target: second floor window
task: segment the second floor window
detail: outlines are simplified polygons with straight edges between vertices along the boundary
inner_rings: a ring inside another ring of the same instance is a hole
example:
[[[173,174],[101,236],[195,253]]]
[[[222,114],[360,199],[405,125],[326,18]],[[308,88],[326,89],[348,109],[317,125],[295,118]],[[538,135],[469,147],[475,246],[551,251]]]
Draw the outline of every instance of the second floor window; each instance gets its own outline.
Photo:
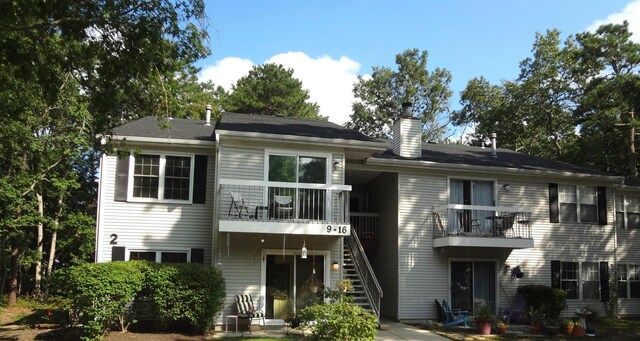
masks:
[[[132,176],[132,189],[131,196],[135,198],[155,200],[182,201],[190,201],[192,170],[192,157],[188,156],[142,154],[134,156],[134,164]]]
[[[595,187],[589,186],[559,185],[558,188],[559,218],[560,222],[581,222],[594,223],[598,221],[598,205],[597,192]]]
[[[618,228],[636,229],[640,229],[640,197],[632,196],[616,196],[616,223]]]
[[[319,184],[323,184],[327,183],[327,158],[323,157],[290,155],[269,155],[268,181],[277,182],[310,183]]]
[[[640,298],[640,265],[622,264],[618,264],[617,269],[618,298]]]

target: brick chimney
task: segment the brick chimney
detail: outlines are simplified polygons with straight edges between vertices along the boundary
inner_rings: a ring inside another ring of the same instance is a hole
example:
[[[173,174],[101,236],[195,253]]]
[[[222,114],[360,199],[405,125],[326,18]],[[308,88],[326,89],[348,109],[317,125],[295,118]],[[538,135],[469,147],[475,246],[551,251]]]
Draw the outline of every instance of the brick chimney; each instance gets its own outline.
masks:
[[[422,126],[420,119],[412,116],[412,103],[403,103],[401,117],[393,124],[393,150],[394,154],[402,157],[413,158],[421,158]]]

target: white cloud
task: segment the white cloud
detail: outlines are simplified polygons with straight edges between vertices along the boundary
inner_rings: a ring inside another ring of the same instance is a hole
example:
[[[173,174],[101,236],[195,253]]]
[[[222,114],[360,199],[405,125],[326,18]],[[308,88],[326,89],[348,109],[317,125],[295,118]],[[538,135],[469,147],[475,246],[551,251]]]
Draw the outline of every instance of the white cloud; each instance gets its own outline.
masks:
[[[329,56],[322,56],[314,59],[302,52],[288,52],[273,56],[264,62],[281,64],[286,68],[290,68],[294,70],[293,76],[301,81],[303,88],[309,90],[310,101],[317,103],[320,107],[320,114],[328,117],[331,122],[342,124],[348,121],[351,113],[351,105],[354,100],[352,91],[353,85],[357,80],[357,76],[361,65],[349,58],[343,56],[338,59],[334,59]],[[204,67],[199,76],[201,81],[212,80],[216,85],[220,85],[228,89],[241,77],[247,74],[254,64],[249,60],[230,57],[217,62],[212,66]]]
[[[587,29],[587,31],[594,32],[600,25],[612,23],[622,24],[625,19],[629,24],[629,31],[633,33],[631,40],[637,43],[640,43],[640,0],[635,0],[635,1],[628,3],[622,11],[611,14],[604,19],[600,19],[593,22]]]
[[[221,86],[227,90],[230,90],[232,85],[235,84],[238,79],[248,74],[254,65],[251,60],[234,57],[228,57],[215,62],[215,64],[203,67],[199,75],[199,80],[204,82],[211,81],[217,86]]]

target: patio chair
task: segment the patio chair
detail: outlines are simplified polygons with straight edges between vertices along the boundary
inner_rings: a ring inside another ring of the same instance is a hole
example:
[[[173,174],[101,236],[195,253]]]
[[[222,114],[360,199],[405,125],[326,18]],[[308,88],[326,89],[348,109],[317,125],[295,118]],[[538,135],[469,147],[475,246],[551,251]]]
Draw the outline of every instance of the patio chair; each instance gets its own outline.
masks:
[[[290,219],[293,214],[293,204],[292,197],[287,195],[275,195],[274,198],[276,214],[276,218],[285,219]]]
[[[474,233],[481,234],[480,225],[477,219],[472,219],[472,212],[469,210],[458,210],[456,212],[460,226],[461,232],[469,232]]]
[[[242,218],[243,211],[246,212],[247,217],[249,217],[249,214],[248,207],[245,203],[244,199],[240,193],[231,191],[230,194],[231,198],[231,202],[228,214],[228,216],[232,216],[232,211],[235,207],[235,213],[233,213],[233,215],[239,217],[237,218]]]
[[[251,323],[254,318],[262,320],[263,330],[266,326],[265,321],[265,315],[263,311],[255,308],[252,298],[251,294],[243,294],[241,295],[235,295],[236,305],[238,314],[238,318],[248,318],[250,322],[249,321],[249,326]],[[249,332],[251,333],[250,325],[249,327]]]
[[[443,326],[452,326],[462,324],[467,328],[467,321],[469,312],[467,311],[456,309],[452,310],[446,300],[442,301],[443,322]]]

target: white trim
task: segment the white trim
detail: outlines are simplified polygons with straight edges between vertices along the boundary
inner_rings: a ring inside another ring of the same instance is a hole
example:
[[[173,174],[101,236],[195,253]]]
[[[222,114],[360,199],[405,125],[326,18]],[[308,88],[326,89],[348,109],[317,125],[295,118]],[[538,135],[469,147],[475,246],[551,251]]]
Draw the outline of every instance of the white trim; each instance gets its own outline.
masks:
[[[100,172],[98,184],[97,212],[96,226],[95,247],[95,257],[94,261],[98,262],[102,261],[102,254],[101,239],[102,227],[104,223],[104,204],[102,203],[104,199],[104,195],[103,193],[104,189],[105,173],[105,165],[107,162],[107,155],[103,154],[100,159],[100,164],[99,166]]]
[[[359,149],[371,151],[383,151],[387,150],[387,144],[383,142],[371,141],[364,141],[336,138],[309,137],[303,136],[287,135],[252,132],[242,132],[217,129],[217,133],[222,136],[235,137],[240,138],[243,140],[251,139],[261,143],[263,141],[271,143],[281,141],[290,144],[316,145],[321,146],[334,145],[337,147],[349,149]]]
[[[496,211],[508,211],[528,213],[533,213],[533,209],[529,207],[527,208],[523,207],[503,206],[486,206],[474,205],[452,204],[446,204],[442,205],[433,207],[433,211],[440,211],[450,209],[464,209],[473,210]]]
[[[272,182],[256,180],[246,180],[238,179],[223,178],[219,179],[219,185],[229,185],[248,186],[271,187],[299,188],[308,189],[317,189],[340,190],[351,191],[353,186],[349,185],[342,185],[320,184],[295,183],[281,182]]]
[[[110,137],[112,141],[134,142],[139,143],[144,143],[166,145],[166,144],[177,145],[187,145],[191,146],[195,145],[204,146],[212,146],[218,143],[215,141],[200,140],[190,139],[163,138],[153,137],[143,137],[137,136],[117,135],[113,135]]]
[[[534,239],[530,238],[490,238],[482,237],[460,236],[447,236],[433,239],[433,248],[446,247],[484,247],[497,249],[501,248],[516,249],[534,248]]]
[[[195,171],[195,153],[171,152],[163,152],[142,150],[136,155],[151,155],[159,157],[158,192],[158,198],[148,198],[134,197],[133,192],[135,165],[135,160],[136,156],[132,151],[129,156],[129,163],[127,187],[127,202],[160,203],[192,204],[193,200],[194,177]],[[185,157],[190,157],[189,196],[188,200],[164,199],[164,188],[166,165],[166,156]]]
[[[415,160],[386,159],[370,157],[365,160],[364,165],[400,167],[423,169],[436,169],[440,170],[462,172],[466,171],[471,172],[475,172],[480,171],[484,173],[522,175],[526,175],[534,177],[542,177],[548,182],[549,177],[587,179],[614,184],[620,184],[624,179],[624,177],[578,173],[564,171],[542,170],[534,170],[518,168],[514,168],[490,166],[480,166],[460,164],[449,164],[430,161]]]
[[[219,220],[219,232],[227,232],[269,234],[309,235],[328,236],[349,236],[351,232],[351,226],[347,223],[342,224],[320,223],[291,223],[273,222],[257,220]],[[330,226],[332,232],[326,232]]]

